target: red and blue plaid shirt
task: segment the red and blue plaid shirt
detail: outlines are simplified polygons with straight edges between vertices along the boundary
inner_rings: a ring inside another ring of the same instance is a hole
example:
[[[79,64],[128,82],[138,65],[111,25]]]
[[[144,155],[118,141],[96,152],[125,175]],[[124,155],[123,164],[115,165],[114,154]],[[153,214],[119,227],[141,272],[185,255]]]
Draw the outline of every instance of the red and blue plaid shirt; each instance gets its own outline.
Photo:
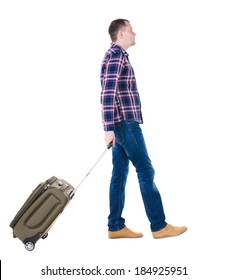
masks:
[[[142,119],[140,98],[138,93],[134,71],[129,61],[128,57],[128,53],[121,47],[117,45],[112,44],[110,48],[106,53],[104,58],[102,62],[100,80],[101,78],[101,84],[102,90],[101,95],[102,115],[102,119],[105,131],[115,131],[115,123],[121,122],[123,120],[131,122],[132,121],[143,123]]]

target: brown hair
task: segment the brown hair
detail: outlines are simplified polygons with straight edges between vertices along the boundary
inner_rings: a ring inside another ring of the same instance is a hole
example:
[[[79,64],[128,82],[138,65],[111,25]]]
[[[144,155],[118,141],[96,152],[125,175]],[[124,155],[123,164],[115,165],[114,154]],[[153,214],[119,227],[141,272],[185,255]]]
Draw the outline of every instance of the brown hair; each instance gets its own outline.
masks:
[[[115,42],[117,39],[117,35],[119,30],[126,26],[126,22],[130,22],[128,20],[124,19],[115,19],[117,20],[113,20],[110,25],[108,31],[111,38],[112,42]]]

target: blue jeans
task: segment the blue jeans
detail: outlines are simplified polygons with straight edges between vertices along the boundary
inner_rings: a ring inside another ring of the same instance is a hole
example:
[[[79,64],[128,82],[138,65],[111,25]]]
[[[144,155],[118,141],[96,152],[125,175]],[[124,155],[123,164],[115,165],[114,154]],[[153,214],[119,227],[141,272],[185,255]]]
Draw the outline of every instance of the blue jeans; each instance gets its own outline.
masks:
[[[141,193],[146,213],[150,223],[151,231],[158,231],[166,226],[164,210],[160,194],[154,182],[154,175],[155,173],[148,154],[140,125],[135,122],[129,122],[123,121],[115,125],[115,133],[116,141],[115,145],[112,149],[113,165],[112,175],[110,185],[110,213],[108,217],[108,227],[110,231],[116,231],[125,227],[125,220],[122,216],[122,212],[125,204],[125,189],[129,168],[129,161],[131,161],[135,168],[137,173]]]

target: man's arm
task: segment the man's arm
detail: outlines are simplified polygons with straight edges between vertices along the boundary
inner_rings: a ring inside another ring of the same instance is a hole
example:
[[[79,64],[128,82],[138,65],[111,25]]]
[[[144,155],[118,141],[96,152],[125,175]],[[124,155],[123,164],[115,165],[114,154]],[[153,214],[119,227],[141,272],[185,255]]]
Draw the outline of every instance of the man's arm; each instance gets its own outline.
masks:
[[[115,107],[116,95],[118,88],[118,80],[123,68],[124,64],[124,60],[123,55],[120,51],[114,53],[108,58],[107,59],[105,65],[105,70],[103,74],[102,85],[101,101],[102,107],[102,116],[104,128],[105,131],[114,131],[114,115]],[[107,137],[108,138],[110,138],[110,137],[109,133]],[[111,137],[113,140],[113,136]]]

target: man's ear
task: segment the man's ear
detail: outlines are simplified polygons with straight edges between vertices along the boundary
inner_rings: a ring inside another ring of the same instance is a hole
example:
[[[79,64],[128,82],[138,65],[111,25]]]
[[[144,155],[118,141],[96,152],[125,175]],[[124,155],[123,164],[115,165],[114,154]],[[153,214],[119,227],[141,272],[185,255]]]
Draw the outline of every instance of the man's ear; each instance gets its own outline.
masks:
[[[124,36],[123,31],[119,30],[117,35],[119,39],[120,37],[122,39]]]

